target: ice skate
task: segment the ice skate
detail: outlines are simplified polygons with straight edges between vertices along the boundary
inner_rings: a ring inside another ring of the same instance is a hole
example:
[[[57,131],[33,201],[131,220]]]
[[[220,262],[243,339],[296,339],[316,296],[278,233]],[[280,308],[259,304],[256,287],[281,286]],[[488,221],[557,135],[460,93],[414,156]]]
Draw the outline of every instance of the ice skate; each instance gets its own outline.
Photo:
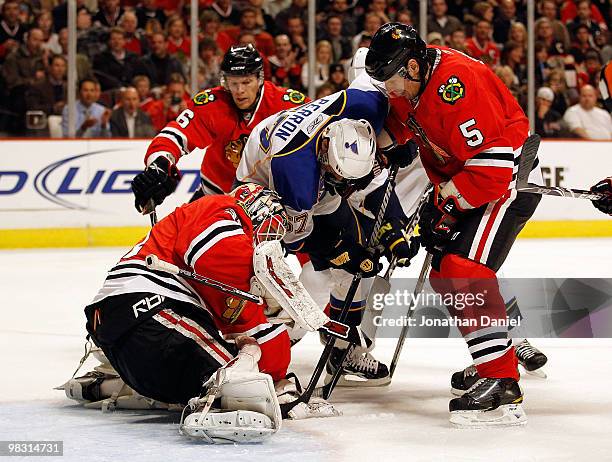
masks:
[[[337,386],[353,386],[370,387],[387,385],[390,381],[389,371],[386,365],[378,361],[365,349],[359,346],[351,345],[343,366],[344,369],[338,381]],[[325,380],[326,384],[330,382],[334,373],[339,365],[340,361],[345,350],[340,348],[334,348],[326,367],[327,373]]]
[[[540,350],[532,346],[526,338],[519,344],[515,346],[516,356],[520,364],[527,373],[542,378],[547,378],[546,373],[542,370],[543,366],[547,363],[548,359]]]

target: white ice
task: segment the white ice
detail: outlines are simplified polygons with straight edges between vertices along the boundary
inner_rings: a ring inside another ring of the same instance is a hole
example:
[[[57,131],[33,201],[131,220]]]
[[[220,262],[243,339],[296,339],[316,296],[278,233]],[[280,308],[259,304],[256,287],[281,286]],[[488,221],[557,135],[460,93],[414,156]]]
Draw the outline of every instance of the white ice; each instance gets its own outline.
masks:
[[[6,251],[0,253],[0,440],[64,440],[64,460],[160,461],[165,460],[198,461],[348,461],[400,459],[404,460],[497,461],[543,461],[612,460],[612,381],[611,340],[537,340],[533,342],[549,356],[548,380],[526,377],[521,381],[526,393],[525,409],[529,419],[526,427],[488,430],[460,430],[450,427],[447,410],[450,374],[470,363],[466,347],[461,340],[430,339],[408,340],[393,383],[389,387],[369,389],[336,389],[332,400],[344,413],[343,417],[284,423],[282,430],[266,444],[243,446],[206,446],[177,435],[177,413],[119,411],[109,414],[83,409],[64,398],[63,392],[52,390],[71,376],[82,353],[84,333],[83,307],[90,301],[104,279],[106,272],[126,249],[109,249]],[[612,277],[612,239],[567,240],[518,240],[504,268],[506,277]],[[305,382],[322,349],[316,336],[309,336],[294,348],[294,369]],[[392,340],[380,340],[376,350],[377,358],[389,361],[395,344]],[[413,273],[421,266],[415,261]]]

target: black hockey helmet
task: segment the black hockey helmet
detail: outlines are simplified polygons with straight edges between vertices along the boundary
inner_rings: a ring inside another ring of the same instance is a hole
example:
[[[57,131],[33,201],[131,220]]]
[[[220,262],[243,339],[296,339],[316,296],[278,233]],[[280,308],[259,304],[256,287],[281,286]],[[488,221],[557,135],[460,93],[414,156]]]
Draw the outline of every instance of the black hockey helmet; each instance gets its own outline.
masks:
[[[263,80],[263,60],[260,54],[251,43],[245,46],[232,46],[226,53],[221,64],[221,72],[222,84],[225,76],[243,76],[256,74]]]
[[[389,79],[400,70],[405,67],[409,59],[415,59],[424,73],[427,67],[427,49],[426,44],[421,38],[414,27],[398,23],[386,23],[374,34],[365,61],[366,72],[370,77],[383,82]],[[412,79],[404,75],[405,78]]]

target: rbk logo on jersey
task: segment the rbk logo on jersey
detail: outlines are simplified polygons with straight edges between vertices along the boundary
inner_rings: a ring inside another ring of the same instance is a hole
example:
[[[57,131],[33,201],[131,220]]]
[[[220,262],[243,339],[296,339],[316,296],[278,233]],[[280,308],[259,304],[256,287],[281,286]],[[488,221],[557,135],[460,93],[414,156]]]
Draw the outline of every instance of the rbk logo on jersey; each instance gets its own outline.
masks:
[[[451,76],[445,84],[439,86],[438,93],[441,98],[443,102],[453,105],[460,99],[465,97],[465,87],[463,83],[455,76]]]

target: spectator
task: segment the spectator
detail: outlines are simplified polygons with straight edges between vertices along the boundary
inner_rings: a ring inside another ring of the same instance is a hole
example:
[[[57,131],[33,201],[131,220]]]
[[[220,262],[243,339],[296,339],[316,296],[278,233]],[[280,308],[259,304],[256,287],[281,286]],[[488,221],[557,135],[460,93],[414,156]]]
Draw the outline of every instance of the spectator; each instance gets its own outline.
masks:
[[[6,56],[17,49],[23,42],[23,37],[26,29],[19,21],[19,2],[16,0],[6,0],[3,4],[1,9],[2,13],[2,19],[0,22],[0,62],[3,61]]]
[[[332,0],[330,7],[327,12],[327,19],[330,16],[335,16],[339,18],[341,22],[341,27],[342,35],[348,38],[352,38],[357,32],[357,25],[353,16],[348,11],[348,0]],[[380,0],[384,2],[386,8],[386,0]]]
[[[270,57],[269,61],[271,68],[271,81],[277,85],[298,90],[302,88],[301,81],[301,65],[297,62],[296,57],[297,53],[292,47],[291,42],[288,36],[283,33],[275,37],[276,54]]]
[[[222,25],[226,27],[231,26],[237,26],[240,22],[240,14],[238,10],[233,7],[232,0],[215,0],[210,6],[211,10],[216,12],[220,18]]]
[[[525,111],[526,105],[526,95],[522,93],[520,89],[516,83],[517,81],[517,77],[509,66],[505,65],[498,65],[494,70],[495,74],[501,79],[504,84],[510,91],[515,98]]]
[[[316,62],[313,67],[315,72],[314,79],[314,84],[316,88],[324,84],[329,78],[329,68],[332,61],[333,52],[331,44],[327,41],[323,40],[316,43]],[[309,71],[308,63],[302,66],[302,73],[301,78],[303,87],[308,89]]]
[[[27,85],[32,85],[45,77],[42,49],[43,39],[43,34],[41,30],[37,28],[33,28],[26,35],[25,43],[12,52],[6,59],[2,69],[5,83],[9,92],[19,87],[23,87]]]
[[[243,46],[251,45],[256,48],[256,41],[255,34],[245,31],[240,34],[237,44]],[[262,55],[263,66],[264,78],[266,80],[271,80],[271,68],[269,60],[266,56]]]
[[[505,44],[501,57],[501,64],[509,66],[516,77],[515,83],[519,88],[527,84],[527,72],[526,67],[524,64],[524,55],[525,51],[520,43],[510,41]]]
[[[479,20],[476,24],[474,36],[467,40],[466,45],[469,55],[482,61],[489,66],[492,67],[499,63],[500,51],[496,44],[490,39],[491,31],[491,24],[485,20]]]
[[[109,46],[107,50],[101,53],[94,58],[93,66],[95,75],[100,83],[103,91],[119,88],[121,86],[127,85],[131,82],[138,59],[137,55],[125,49],[125,34],[123,30],[117,26],[111,29],[109,37]]]
[[[445,42],[443,36],[438,32],[430,32],[429,34],[428,32],[426,39],[426,43],[429,45],[444,46]]]
[[[387,4],[386,0],[371,0],[368,6],[368,11],[377,14],[381,19],[385,23],[391,22],[389,17],[387,13]]]
[[[578,64],[580,64],[584,61],[586,52],[594,47],[594,44],[591,37],[588,26],[584,24],[579,24],[574,31],[574,35],[575,39],[569,52],[574,57],[574,61]]]
[[[273,18],[277,18],[279,13],[287,8],[291,5],[291,0],[268,0],[265,5],[265,9],[266,13],[270,15]]]
[[[186,109],[190,101],[189,95],[186,91],[184,78],[178,74],[172,75],[172,77],[166,88],[165,92],[162,96],[165,124],[175,119],[180,113]]]
[[[560,18],[563,23],[567,24],[570,22],[578,15],[577,2],[576,0],[567,0],[562,3],[560,11]],[[590,3],[590,15],[593,19],[599,25],[601,29],[607,29],[606,21],[604,17],[596,5]],[[601,3],[605,8],[605,1],[602,1]]]
[[[577,13],[576,16],[572,21],[568,23],[568,29],[571,34],[575,36],[578,25],[585,25],[588,29],[591,37],[600,32],[601,28],[598,23],[592,20],[591,6],[591,2],[588,0],[580,0],[576,2]]]
[[[597,46],[600,50],[600,56],[603,63],[606,63],[612,60],[612,46],[609,42],[609,38],[610,34],[608,30],[602,30],[600,34],[596,35],[595,40]]]
[[[327,82],[320,86],[316,89],[315,98],[318,99],[332,94],[336,92],[334,85],[328,82]]]
[[[303,64],[307,55],[307,48],[304,34],[305,32],[304,22],[300,17],[297,16],[288,18],[287,26],[288,32],[287,34],[290,38],[293,46],[296,51],[296,58],[300,64]]]
[[[276,23],[277,29],[290,35],[289,28],[289,18],[300,18],[303,25],[306,21],[307,17],[307,8],[308,0],[292,0],[291,5],[283,10],[279,12],[275,19]]]
[[[56,55],[51,58],[49,66],[47,69],[45,79],[29,86],[26,90],[26,106],[28,110],[38,110],[44,112],[47,116],[52,115],[61,115],[64,106],[66,102],[66,79],[67,63],[64,56]]]
[[[507,42],[509,38],[509,34],[512,23],[517,21],[516,14],[516,6],[514,0],[500,0],[498,6],[497,14],[493,22],[493,39],[496,43],[503,44]]]
[[[152,138],[156,133],[153,128],[150,116],[139,108],[140,104],[138,91],[133,87],[128,87],[121,92],[121,105],[113,111],[110,117],[110,129],[113,137],[126,138]]]
[[[349,87],[349,83],[347,79],[344,66],[341,64],[331,64],[329,71],[330,75],[329,79],[327,83],[332,85],[334,89],[334,92],[343,90]]]
[[[485,1],[478,1],[472,8],[472,12],[464,16],[464,23],[466,27],[466,33],[468,37],[474,36],[476,25],[480,20],[484,20],[491,24],[494,18],[494,11],[493,6],[489,3]]]
[[[555,0],[543,0],[539,5],[540,14],[549,20],[553,29],[553,34],[556,41],[563,43],[565,49],[569,49],[570,45],[570,36],[565,24],[558,19],[557,5]]]
[[[599,53],[596,50],[593,49],[586,51],[583,64],[584,72],[586,75],[588,84],[589,84],[597,88],[599,84],[599,80],[602,67],[603,64]]]
[[[551,69],[551,67],[548,62],[548,51],[547,47],[545,43],[540,41],[536,41],[534,45],[535,61],[535,68],[536,86],[542,86],[547,79]]]
[[[447,14],[448,8],[446,0],[432,0],[431,6],[432,14],[428,16],[427,27],[427,32],[436,32],[440,33],[445,41],[449,39],[451,34],[462,26],[458,18]]]
[[[92,68],[91,63],[88,57],[78,51],[76,57],[77,79],[79,81],[87,77],[92,77]],[[61,54],[67,61],[68,51],[68,28],[64,28],[59,31],[58,36],[58,42],[61,48]]]
[[[219,16],[214,10],[208,10],[203,12],[200,18],[200,23],[203,27],[201,33],[203,39],[207,38],[215,41],[222,55],[230,48],[234,41],[226,32],[220,30],[220,23]]]
[[[117,27],[120,19],[124,12],[124,9],[120,5],[120,0],[100,0],[99,10],[92,18],[94,26],[97,26],[107,28]]]
[[[167,46],[168,55],[169,54],[175,57],[180,61],[184,63],[190,57],[191,41],[187,36],[187,31],[183,20],[180,16],[176,15],[169,18],[166,24],[166,32],[168,45]]]
[[[345,62],[352,58],[352,45],[350,39],[342,34],[342,21],[340,17],[332,14],[326,18],[326,32],[322,39],[328,41],[332,46],[332,61],[337,62]]]
[[[581,138],[586,139],[612,140],[612,120],[610,114],[606,111],[600,108],[596,107],[597,95],[595,88],[590,85],[584,85],[580,90],[580,95],[579,104],[569,107],[564,115],[564,120],[572,133]]]
[[[111,111],[100,104],[96,102],[100,93],[97,88],[98,83],[95,79],[85,78],[79,82],[79,97],[76,106],[76,138],[101,138],[108,137],[109,131],[108,121],[110,117]],[[62,112],[62,129],[64,137],[68,137],[68,108],[66,105]]]
[[[510,27],[509,37],[509,41],[513,41],[521,45],[524,51],[528,50],[527,49],[527,39],[528,39],[526,27],[522,23],[518,22],[514,22]]]
[[[396,15],[396,21],[401,24],[410,25],[414,25],[413,16],[411,11],[407,9],[398,10],[398,11]]]
[[[201,89],[214,87],[220,84],[219,78],[221,58],[219,50],[216,43],[208,37],[201,40],[198,48],[199,52],[198,67],[200,75],[199,88]]]
[[[455,30],[450,36],[448,44],[449,47],[467,54],[469,54],[467,48],[466,43],[466,39],[465,30],[462,26],[461,28]]]
[[[375,13],[369,13],[365,14],[364,26],[364,30],[355,36],[352,41],[353,53],[356,52],[362,39],[363,35],[369,36],[371,40],[371,38],[374,34],[383,24],[380,16]]]
[[[563,136],[563,125],[562,116],[551,107],[555,97],[554,92],[548,87],[542,87],[537,90],[536,101],[535,128],[536,133],[543,137],[552,138],[558,138]]]
[[[162,9],[157,7],[156,0],[142,0],[142,3],[136,9],[136,14],[139,26],[145,28],[149,20],[156,20],[160,25],[165,24],[166,20],[166,16]]]
[[[92,19],[91,15],[87,9],[83,8],[77,11],[77,51],[87,57],[93,57],[105,50],[106,50],[108,36],[106,32],[103,28],[92,25]]]
[[[48,50],[52,54],[61,54],[61,48],[58,41],[58,34],[54,32],[51,12],[44,10],[36,16],[35,27],[39,28],[43,33],[43,50]]]
[[[162,100],[157,100],[152,96],[150,82],[147,76],[141,75],[134,78],[133,83],[138,93],[140,102],[140,109],[149,115],[155,132],[158,133],[165,126],[166,122],[164,104]]]
[[[543,17],[535,21],[534,30],[535,39],[542,42],[546,45],[549,57],[566,56],[567,50],[564,46],[563,42],[559,41],[555,38],[551,22],[548,18]]]
[[[272,35],[276,35],[277,31],[275,20],[268,14],[264,11],[263,6],[264,0],[248,0],[248,6],[256,11],[256,22],[258,27]]]
[[[134,75],[145,75],[149,78],[151,83],[154,87],[169,84],[171,74],[177,73],[184,77],[182,66],[178,60],[168,54],[166,36],[162,33],[154,33],[151,42],[151,52],[143,57],[136,63]]]
[[[246,33],[250,33],[254,35],[256,41],[255,46],[260,53],[265,56],[271,56],[275,53],[274,46],[274,42],[272,36],[268,33],[262,30],[257,24],[257,11],[250,7],[245,7],[240,14],[240,26],[229,28],[225,31],[237,41],[241,34]]]
[[[136,15],[133,11],[129,10],[123,14],[119,22],[120,27],[122,28],[125,34],[125,49],[140,57],[147,52],[148,48],[147,42],[144,39],[142,32],[138,27],[138,19]]]
[[[59,31],[67,26],[67,1],[61,0],[59,4],[52,9],[52,14],[55,31],[59,33]],[[76,0],[77,6],[77,11],[80,11],[82,9],[86,9],[85,0]]]
[[[559,69],[552,69],[549,74],[548,78],[546,81],[546,85],[553,90],[555,97],[552,105],[552,109],[561,114],[565,113],[568,107],[568,98],[567,93],[568,91],[564,71]]]

